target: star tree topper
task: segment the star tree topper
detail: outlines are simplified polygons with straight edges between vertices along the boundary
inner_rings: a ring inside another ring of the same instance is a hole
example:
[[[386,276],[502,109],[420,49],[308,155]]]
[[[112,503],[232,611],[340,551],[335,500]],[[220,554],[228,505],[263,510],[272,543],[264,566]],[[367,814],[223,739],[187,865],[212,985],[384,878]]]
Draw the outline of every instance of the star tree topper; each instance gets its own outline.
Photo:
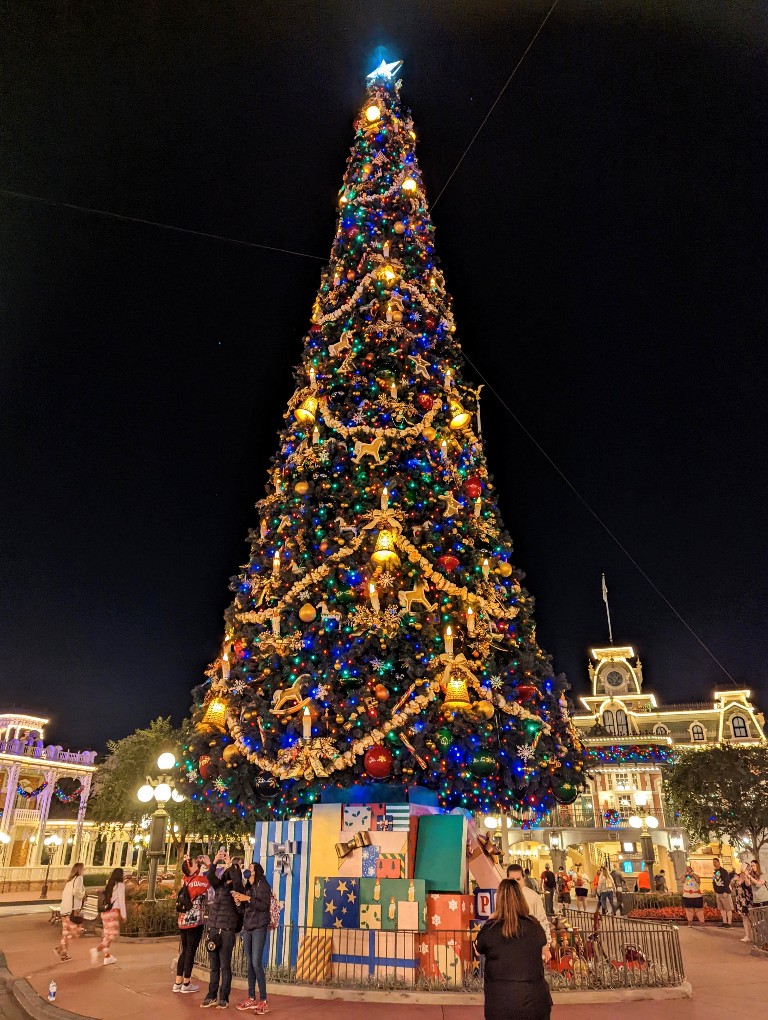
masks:
[[[374,71],[367,75],[367,80],[372,82],[379,78],[383,78],[386,80],[392,80],[395,75],[403,65],[403,61],[394,61],[388,64],[382,59],[381,63]]]

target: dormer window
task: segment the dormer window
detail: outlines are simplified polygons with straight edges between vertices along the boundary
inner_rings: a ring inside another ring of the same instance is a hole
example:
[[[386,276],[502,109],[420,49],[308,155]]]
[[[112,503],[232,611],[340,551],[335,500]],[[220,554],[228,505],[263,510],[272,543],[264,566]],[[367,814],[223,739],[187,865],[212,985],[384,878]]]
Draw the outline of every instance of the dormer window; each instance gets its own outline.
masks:
[[[669,736],[669,730],[664,724],[660,724],[655,726],[653,731],[654,735],[661,736]]]
[[[610,735],[615,735],[615,723],[614,714],[610,709],[603,712],[602,720],[603,726]]]
[[[748,730],[746,722],[743,716],[735,715],[730,720],[730,724],[733,738],[736,739],[748,737]]]
[[[690,733],[692,741],[697,742],[703,742],[705,739],[705,734],[704,727],[698,723],[693,723],[690,728]]]
[[[620,737],[629,735],[628,719],[625,711],[621,709],[617,709],[615,716],[616,731],[616,735]]]

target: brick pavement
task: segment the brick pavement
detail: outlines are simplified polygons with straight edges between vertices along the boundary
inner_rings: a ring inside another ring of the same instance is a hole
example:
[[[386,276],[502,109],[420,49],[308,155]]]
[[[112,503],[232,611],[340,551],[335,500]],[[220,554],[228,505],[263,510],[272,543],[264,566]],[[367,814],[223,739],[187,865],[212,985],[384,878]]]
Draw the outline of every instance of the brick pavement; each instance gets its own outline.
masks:
[[[96,941],[88,937],[73,943],[71,964],[55,964],[53,952],[57,934],[39,914],[0,918],[0,948],[5,952],[10,970],[16,977],[26,977],[37,991],[44,995],[52,975],[59,985],[58,1006],[97,1020],[149,1020],[155,1016],[168,1020],[190,1020],[201,1015],[198,1011],[204,985],[195,997],[171,994],[174,942],[138,943],[123,939],[114,945],[118,963],[110,968],[90,967],[88,950]],[[681,940],[686,970],[694,990],[693,999],[680,999],[663,1004],[654,1000],[593,1005],[579,1004],[578,994],[555,1006],[552,1020],[612,1020],[620,1007],[623,1020],[656,1020],[660,1011],[674,1012],[675,1020],[763,1020],[768,993],[768,960],[750,956],[749,948],[739,941],[740,930],[707,929],[681,930]],[[482,1020],[482,1007],[469,1005],[412,1005],[399,1002],[397,992],[389,993],[385,1004],[295,998],[279,994],[274,987],[270,999],[272,1014],[289,1018],[310,1017],[331,1020],[359,1020],[360,1011],[365,1008],[366,1020],[382,1020],[396,1002],[398,1018],[406,1020]],[[233,1003],[243,993],[233,988]]]

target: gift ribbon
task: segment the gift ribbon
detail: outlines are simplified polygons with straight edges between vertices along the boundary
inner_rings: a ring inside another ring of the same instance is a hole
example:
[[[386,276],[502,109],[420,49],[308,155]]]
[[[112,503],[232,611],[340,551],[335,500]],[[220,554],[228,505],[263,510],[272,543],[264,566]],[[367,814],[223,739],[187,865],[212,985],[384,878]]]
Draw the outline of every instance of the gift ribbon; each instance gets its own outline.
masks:
[[[337,859],[342,860],[349,855],[356,849],[371,846],[372,842],[369,831],[361,831],[356,833],[350,841],[336,844]]]
[[[282,875],[286,875],[291,873],[292,863],[292,856],[299,853],[300,845],[299,841],[289,840],[282,843],[277,843],[270,840],[268,844],[268,856],[275,856],[275,871]]]

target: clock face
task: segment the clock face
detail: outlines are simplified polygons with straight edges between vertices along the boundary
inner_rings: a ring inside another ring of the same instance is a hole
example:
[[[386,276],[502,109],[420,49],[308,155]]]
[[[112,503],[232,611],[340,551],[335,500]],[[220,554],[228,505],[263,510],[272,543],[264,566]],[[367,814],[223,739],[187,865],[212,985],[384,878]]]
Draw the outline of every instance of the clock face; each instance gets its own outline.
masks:
[[[612,688],[617,688],[623,685],[625,681],[625,675],[617,670],[612,670],[605,675],[605,685]]]

